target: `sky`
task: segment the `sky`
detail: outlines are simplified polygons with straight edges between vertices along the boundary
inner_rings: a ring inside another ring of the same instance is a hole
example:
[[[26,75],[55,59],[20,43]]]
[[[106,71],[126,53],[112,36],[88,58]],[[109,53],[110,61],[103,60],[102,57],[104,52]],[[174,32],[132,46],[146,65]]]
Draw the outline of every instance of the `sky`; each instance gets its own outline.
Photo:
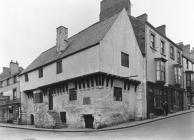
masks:
[[[62,25],[68,28],[69,32],[69,37],[75,34],[96,22],[99,20],[100,6],[100,0],[0,0],[0,72],[2,71],[1,67],[8,67],[11,60],[16,61],[24,68],[25,68],[38,56],[44,51],[52,47],[56,44],[56,28]],[[184,42],[184,44],[191,44],[191,47],[194,47],[194,7],[193,9],[194,1],[192,0],[131,0],[132,4],[132,16],[137,16],[147,12],[148,16],[148,20],[152,25],[156,27],[165,24],[167,27],[167,35],[172,41],[176,43],[180,42]]]

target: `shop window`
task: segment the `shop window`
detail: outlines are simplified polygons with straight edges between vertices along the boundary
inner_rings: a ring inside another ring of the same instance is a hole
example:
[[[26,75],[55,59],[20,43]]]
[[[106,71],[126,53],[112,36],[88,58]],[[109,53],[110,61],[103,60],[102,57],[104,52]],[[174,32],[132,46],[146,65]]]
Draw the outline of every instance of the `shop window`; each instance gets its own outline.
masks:
[[[122,88],[116,87],[114,87],[114,101],[122,101]]]

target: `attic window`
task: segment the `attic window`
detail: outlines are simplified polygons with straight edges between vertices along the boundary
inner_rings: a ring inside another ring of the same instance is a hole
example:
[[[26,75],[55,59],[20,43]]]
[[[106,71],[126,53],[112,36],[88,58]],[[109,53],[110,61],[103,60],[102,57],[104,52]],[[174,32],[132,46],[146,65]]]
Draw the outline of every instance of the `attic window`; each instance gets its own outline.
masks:
[[[42,78],[43,76],[43,68],[41,68],[37,71],[39,71],[39,78]]]
[[[129,55],[125,53],[121,52],[121,65],[125,67],[129,67]]]

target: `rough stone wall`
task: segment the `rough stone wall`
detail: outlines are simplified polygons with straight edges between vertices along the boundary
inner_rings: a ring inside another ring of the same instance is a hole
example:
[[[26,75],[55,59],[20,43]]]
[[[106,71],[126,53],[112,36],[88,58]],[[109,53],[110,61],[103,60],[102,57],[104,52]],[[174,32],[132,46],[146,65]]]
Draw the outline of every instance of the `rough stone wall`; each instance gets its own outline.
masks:
[[[53,111],[59,114],[62,112],[66,112],[66,123],[67,127],[72,128],[85,128],[85,124],[84,115],[91,114],[94,118],[94,128],[99,128],[117,124],[124,122],[128,122],[137,118],[143,118],[143,105],[145,104],[143,99],[144,97],[144,84],[142,84],[138,87],[135,93],[135,86],[131,85],[129,90],[124,90],[124,81],[114,80],[113,87],[109,86],[97,87],[98,86],[82,89],[77,89],[77,100],[73,101],[69,101],[69,95],[67,92],[54,94],[53,99]],[[34,104],[32,99],[28,99],[27,104],[26,111],[27,121],[30,125],[30,116],[32,113],[35,117],[35,123],[37,127],[52,128],[56,126],[56,121],[48,112],[48,96],[44,96],[44,103],[40,104]],[[114,87],[122,87],[122,101],[114,101],[113,94]],[[83,98],[89,97],[91,101],[91,104],[85,105],[83,103]],[[69,84],[69,88],[74,88],[73,84]]]

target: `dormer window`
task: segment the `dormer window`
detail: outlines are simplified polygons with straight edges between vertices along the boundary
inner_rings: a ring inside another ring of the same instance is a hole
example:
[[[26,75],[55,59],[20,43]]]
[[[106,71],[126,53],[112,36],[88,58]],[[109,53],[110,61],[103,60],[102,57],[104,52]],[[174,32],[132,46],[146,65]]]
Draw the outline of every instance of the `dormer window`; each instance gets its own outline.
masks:
[[[166,80],[166,71],[165,64],[166,60],[163,58],[157,58],[155,59],[156,65],[156,81],[159,82],[165,82]]]

